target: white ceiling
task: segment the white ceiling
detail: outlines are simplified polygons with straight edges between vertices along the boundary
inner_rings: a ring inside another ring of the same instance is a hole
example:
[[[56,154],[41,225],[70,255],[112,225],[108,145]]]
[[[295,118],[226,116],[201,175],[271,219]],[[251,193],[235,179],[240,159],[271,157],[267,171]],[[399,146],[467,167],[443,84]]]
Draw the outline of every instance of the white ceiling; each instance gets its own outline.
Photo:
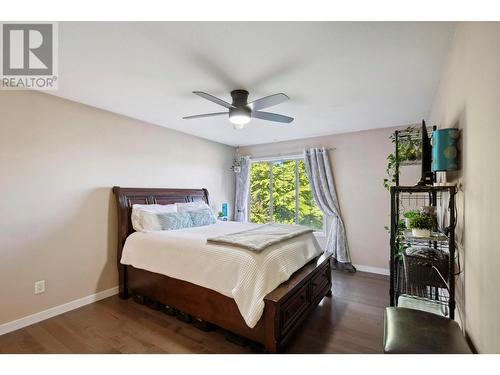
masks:
[[[250,145],[413,123],[427,117],[453,29],[453,23],[403,22],[317,22],[227,23],[217,22],[201,23],[163,22],[97,23],[59,22],[59,89],[51,94],[229,145]],[[220,111],[225,109],[190,93],[194,90],[204,91],[231,102],[229,92],[237,87],[250,91],[250,100],[280,92],[286,93],[291,99],[287,102],[265,110],[294,117],[296,121],[286,125],[254,119],[241,131],[234,130],[225,116],[183,121],[182,116]]]

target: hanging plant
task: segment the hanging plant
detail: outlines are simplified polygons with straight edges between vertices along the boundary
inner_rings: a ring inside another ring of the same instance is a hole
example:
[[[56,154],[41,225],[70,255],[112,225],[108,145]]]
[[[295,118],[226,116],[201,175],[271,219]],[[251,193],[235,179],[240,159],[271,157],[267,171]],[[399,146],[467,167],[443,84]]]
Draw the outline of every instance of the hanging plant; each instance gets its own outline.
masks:
[[[241,172],[241,157],[239,151],[239,147],[237,147],[236,150],[236,154],[234,158],[233,163],[230,169],[235,173],[237,174]]]
[[[383,183],[384,187],[389,191],[391,186],[393,186],[396,182],[396,180],[400,172],[399,173],[399,169],[397,166],[399,163],[399,159],[397,159],[395,154],[390,154],[387,158],[388,163],[387,165],[386,172],[388,176],[387,178],[384,178]]]
[[[398,220],[398,222],[395,229],[395,248],[396,246],[397,250],[395,253],[395,258],[398,259],[402,259],[404,252],[410,245],[405,241],[405,237],[404,232],[406,228],[405,223],[403,220]],[[387,226],[383,227],[388,233],[390,236],[390,228]]]
[[[235,173],[240,173],[241,169],[241,160],[239,158],[235,158],[232,165],[230,169]]]
[[[421,135],[421,130],[417,127],[408,127],[404,130],[399,132],[398,137],[398,141],[397,152],[392,153],[387,156],[387,160],[388,162],[386,170],[387,176],[383,181],[383,185],[388,191],[395,183],[400,174],[399,165],[404,162],[412,162],[421,160],[422,156]],[[394,132],[390,137],[392,143],[395,145],[396,141],[396,136]]]

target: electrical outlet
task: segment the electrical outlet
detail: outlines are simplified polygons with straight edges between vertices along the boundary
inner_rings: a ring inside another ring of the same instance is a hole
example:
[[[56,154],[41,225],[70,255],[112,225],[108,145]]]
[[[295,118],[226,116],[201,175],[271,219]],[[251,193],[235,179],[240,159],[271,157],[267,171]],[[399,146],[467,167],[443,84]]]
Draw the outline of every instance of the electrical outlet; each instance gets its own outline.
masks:
[[[35,281],[35,294],[39,294],[45,292],[45,280]]]

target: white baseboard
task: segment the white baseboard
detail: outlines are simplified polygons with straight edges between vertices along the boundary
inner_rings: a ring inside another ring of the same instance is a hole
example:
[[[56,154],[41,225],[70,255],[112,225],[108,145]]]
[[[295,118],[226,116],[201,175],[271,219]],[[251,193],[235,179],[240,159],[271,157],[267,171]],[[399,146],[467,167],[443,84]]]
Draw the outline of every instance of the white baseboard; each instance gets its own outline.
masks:
[[[47,319],[78,308],[92,303],[111,296],[118,294],[118,287],[114,287],[79,299],[75,300],[69,302],[22,318],[9,322],[0,325],[0,335],[8,333]]]
[[[354,265],[355,268],[359,271],[377,274],[385,275],[389,276],[390,274],[390,270],[388,269],[375,267],[359,265]]]

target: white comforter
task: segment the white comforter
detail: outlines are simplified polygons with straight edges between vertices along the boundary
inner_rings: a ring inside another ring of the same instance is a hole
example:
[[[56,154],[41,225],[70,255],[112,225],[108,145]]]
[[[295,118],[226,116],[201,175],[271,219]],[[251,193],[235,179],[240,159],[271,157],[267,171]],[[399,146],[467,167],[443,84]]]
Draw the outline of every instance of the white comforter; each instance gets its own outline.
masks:
[[[127,237],[122,254],[121,263],[187,281],[216,291],[226,296],[234,299],[247,325],[252,329],[261,317],[264,307],[263,298],[310,260],[322,253],[322,249],[312,233],[307,233],[272,246],[259,253],[234,247],[206,243],[208,237],[228,234],[253,228],[259,224],[228,222],[217,222],[216,224],[200,227],[178,230],[143,233],[136,232]]]

